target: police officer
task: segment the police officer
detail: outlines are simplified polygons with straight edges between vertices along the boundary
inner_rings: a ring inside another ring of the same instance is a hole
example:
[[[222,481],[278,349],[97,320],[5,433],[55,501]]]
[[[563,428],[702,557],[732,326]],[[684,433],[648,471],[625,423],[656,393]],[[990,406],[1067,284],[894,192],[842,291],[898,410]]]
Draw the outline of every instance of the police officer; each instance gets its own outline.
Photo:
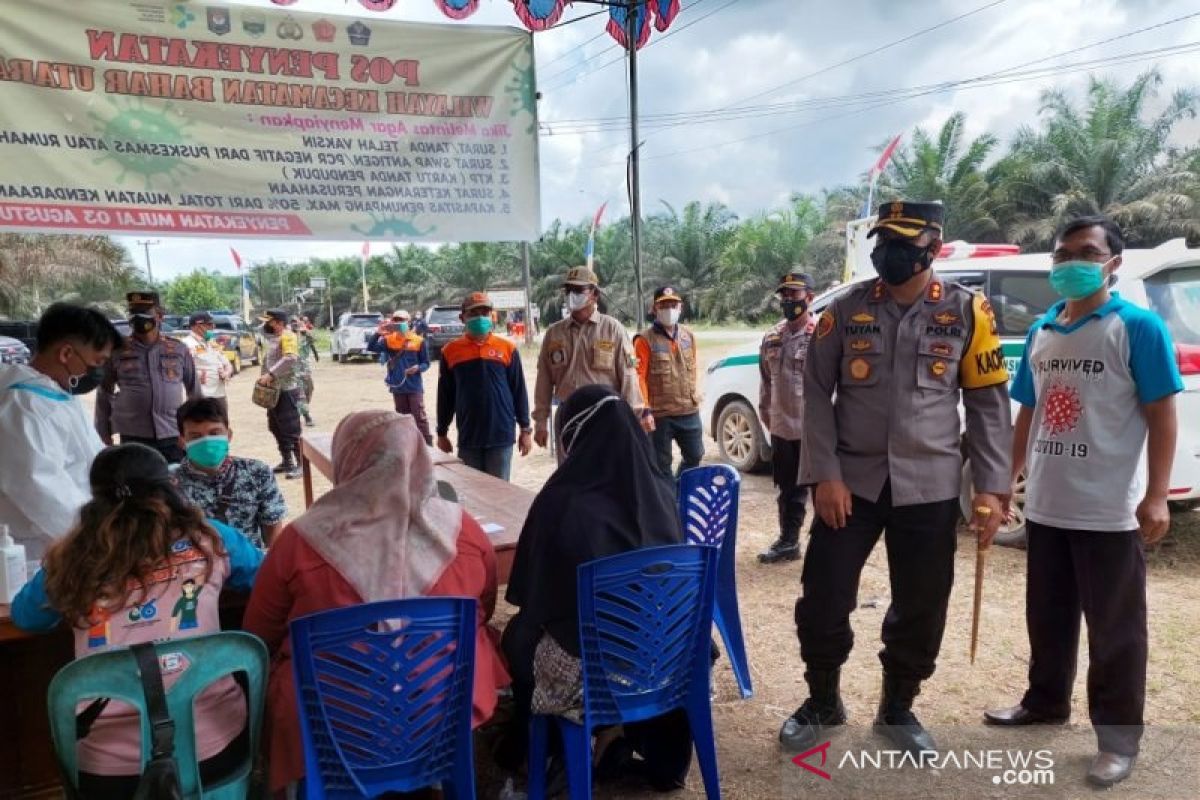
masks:
[[[681,297],[675,287],[663,286],[653,293],[654,319],[650,326],[635,337],[633,342],[641,391],[647,407],[646,421],[654,423],[651,435],[659,466],[664,474],[671,474],[672,442],[679,444],[682,459],[675,477],[684,470],[699,466],[704,451],[703,428],[698,410],[700,397],[696,384],[697,374],[697,352],[695,336],[690,329],[678,322],[683,307]]]
[[[974,476],[973,524],[991,535],[1002,519],[1002,500],[1010,490],[1011,425],[1006,372],[990,306],[982,296],[939,278],[931,267],[942,246],[943,209],[940,203],[894,202],[883,204],[869,236],[878,236],[871,258],[880,279],[855,287],[836,299],[818,320],[805,369],[804,445],[801,457],[801,483],[816,484],[814,520],[795,615],[809,697],[784,725],[779,738],[788,749],[803,750],[820,741],[825,729],[847,720],[838,689],[840,668],[851,650],[853,635],[849,622],[863,565],[884,529],[892,597],[882,628],[883,691],[874,727],[899,749],[914,753],[934,749],[934,742],[910,710],[922,682],[932,676],[944,629],[952,581],[962,461],[959,402],[965,407],[966,449]]]
[[[792,271],[783,276],[776,290],[785,318],[769,330],[762,340],[759,359],[760,379],[759,415],[771,436],[773,482],[778,490],[779,538],[757,560],[766,564],[800,559],[799,535],[804,522],[808,487],[798,483],[804,407],[803,373],[814,324],[807,310],[813,298],[813,280],[807,273]]]
[[[215,324],[212,315],[206,311],[198,311],[190,315],[188,319],[189,334],[183,341],[192,356],[197,372],[202,397],[215,399],[228,416],[227,385],[232,375],[232,367],[226,357],[222,346],[216,341]]]
[[[282,460],[271,471],[284,474],[288,479],[301,476],[299,445],[301,434],[300,412],[297,395],[303,391],[299,371],[299,339],[288,327],[288,312],[283,309],[269,309],[260,318],[265,345],[260,377],[257,382],[263,385],[276,385],[281,390],[277,404],[267,411],[268,427],[276,441]]]
[[[106,445],[113,444],[115,434],[120,436],[121,443],[141,443],[156,449],[171,463],[179,463],[185,458],[179,443],[176,412],[186,399],[200,398],[200,388],[191,354],[181,341],[161,335],[162,311],[158,293],[151,291],[133,291],[126,294],[128,317],[133,333],[114,354],[106,369],[106,376],[98,392],[94,418],[97,431]]]
[[[644,406],[637,380],[636,362],[629,336],[619,321],[599,311],[596,306],[600,295],[597,276],[585,265],[568,270],[563,286],[568,316],[547,328],[538,357],[534,412],[535,442],[545,448],[549,438],[548,422],[552,400],[564,401],[579,387],[592,384],[609,385],[627,401],[636,414],[642,415],[642,428],[648,431],[653,429],[653,417]],[[560,463],[565,454],[559,450]]]

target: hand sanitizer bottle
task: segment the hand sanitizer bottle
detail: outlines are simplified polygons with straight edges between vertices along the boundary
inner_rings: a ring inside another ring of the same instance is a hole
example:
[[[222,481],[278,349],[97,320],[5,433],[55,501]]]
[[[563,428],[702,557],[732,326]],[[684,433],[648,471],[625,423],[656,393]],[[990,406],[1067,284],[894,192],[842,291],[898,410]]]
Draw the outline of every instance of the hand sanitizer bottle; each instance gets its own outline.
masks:
[[[3,563],[0,567],[0,603],[11,604],[19,591],[27,581],[27,577],[24,546],[13,542],[8,524],[0,524],[0,559]]]

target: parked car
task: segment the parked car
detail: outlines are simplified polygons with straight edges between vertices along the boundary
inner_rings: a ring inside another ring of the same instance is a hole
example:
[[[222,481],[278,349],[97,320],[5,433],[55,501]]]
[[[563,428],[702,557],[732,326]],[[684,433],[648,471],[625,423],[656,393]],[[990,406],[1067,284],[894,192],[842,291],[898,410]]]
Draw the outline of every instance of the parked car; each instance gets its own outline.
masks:
[[[348,363],[352,357],[372,357],[367,348],[368,341],[382,321],[382,315],[377,312],[354,313],[348,312],[341,315],[331,341],[331,357],[334,362]]]
[[[440,356],[442,348],[447,344],[463,335],[464,326],[460,318],[461,310],[459,305],[437,305],[429,308],[425,314],[426,331],[425,338],[427,343],[430,360],[437,360]]]
[[[1187,248],[1181,238],[1147,250],[1125,250],[1115,288],[1124,298],[1158,313],[1166,322],[1175,342],[1177,361],[1185,383],[1185,391],[1178,399],[1179,434],[1169,494],[1176,508],[1194,507],[1200,500],[1200,251]],[[1013,375],[1023,353],[1027,329],[1058,299],[1047,281],[1051,257],[1046,253],[982,258],[939,259],[936,267],[940,276],[984,292],[992,304],[1007,366]],[[743,472],[765,467],[770,462],[770,439],[757,414],[760,379],[757,347],[716,360],[707,369],[701,413],[707,431],[716,441],[720,457]],[[1023,484],[1018,483],[1014,500],[1014,515],[997,536],[998,544],[1020,545],[1024,543]],[[861,280],[831,289],[815,298],[811,311],[818,313]],[[970,463],[964,465],[962,502],[964,509],[970,509]]]
[[[162,330],[167,333],[178,332],[182,332],[186,333],[189,329],[188,324],[188,315],[170,314],[165,314],[162,321]]]
[[[28,364],[31,358],[31,350],[20,340],[13,337],[0,335],[0,364],[17,364],[21,365]]]
[[[257,333],[237,314],[220,314],[213,312],[213,317],[216,340],[223,349],[225,355],[232,365],[235,374],[247,365],[258,366],[261,362],[262,354],[261,341]]]
[[[24,345],[30,353],[36,351],[36,335],[38,325],[37,321],[22,321],[2,320],[0,324],[0,336],[15,339]]]
[[[127,338],[132,335],[132,327],[127,318],[113,318],[108,320],[117,330],[123,339]]]

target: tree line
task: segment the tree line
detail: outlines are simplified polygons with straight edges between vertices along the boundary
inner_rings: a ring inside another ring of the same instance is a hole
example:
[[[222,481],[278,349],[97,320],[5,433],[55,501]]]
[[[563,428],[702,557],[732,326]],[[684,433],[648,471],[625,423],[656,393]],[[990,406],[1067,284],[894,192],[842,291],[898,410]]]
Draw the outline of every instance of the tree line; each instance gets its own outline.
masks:
[[[1123,227],[1130,247],[1151,247],[1180,236],[1200,246],[1200,142],[1179,144],[1173,134],[1200,110],[1200,96],[1194,89],[1180,89],[1163,99],[1161,73],[1151,69],[1126,85],[1093,76],[1082,99],[1056,88],[1042,93],[1038,119],[1018,129],[1005,146],[991,133],[968,139],[966,115],[956,112],[937,130],[914,129],[897,150],[876,186],[875,199],[940,199],[947,205],[946,238],[984,243],[1010,241],[1031,252],[1049,250],[1054,232],[1069,217],[1103,211]],[[683,291],[691,319],[759,321],[771,312],[771,294],[780,275],[798,265],[824,286],[840,277],[845,259],[845,224],[862,215],[868,189],[865,182],[794,195],[786,205],[741,219],[723,204],[691,201],[678,208],[663,201],[643,222],[643,285],[647,295],[654,286],[669,283]],[[54,298],[103,304],[119,314],[123,292],[142,283],[128,253],[107,238],[0,234],[0,315],[27,316]],[[522,286],[521,246],[516,243],[460,243],[431,248],[409,244],[370,257],[365,268],[372,310],[421,309],[433,304],[456,302],[469,291]],[[358,258],[312,259],[302,263],[267,262],[247,270],[251,301],[255,308],[284,305],[326,322],[331,301],[335,315],[362,307],[360,262]],[[545,319],[557,319],[561,275],[582,262],[590,221],[554,220],[530,248],[533,298]],[[628,218],[602,225],[596,236],[595,263],[610,312],[628,321],[637,319]],[[201,268],[159,286],[171,312],[240,307],[241,277]],[[324,278],[328,288],[297,297],[315,278]]]

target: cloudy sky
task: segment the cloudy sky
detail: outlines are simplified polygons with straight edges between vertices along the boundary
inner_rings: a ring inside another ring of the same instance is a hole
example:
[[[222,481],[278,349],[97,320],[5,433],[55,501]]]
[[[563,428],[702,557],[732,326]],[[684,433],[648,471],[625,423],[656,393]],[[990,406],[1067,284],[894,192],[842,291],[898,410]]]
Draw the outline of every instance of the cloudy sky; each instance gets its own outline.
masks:
[[[655,33],[639,56],[643,150],[642,198],[646,213],[694,199],[724,202],[743,217],[781,205],[790,193],[861,180],[882,141],[916,126],[938,127],[955,110],[967,112],[970,136],[992,131],[1004,140],[1018,127],[1036,120],[1040,91],[1058,85],[1081,94],[1090,71],[1127,81],[1153,64],[1163,73],[1162,98],[1181,87],[1200,87],[1200,49],[1170,56],[1171,48],[1200,44],[1200,9],[1192,0],[708,0],[683,0],[683,9],[667,34]],[[625,214],[624,159],[629,146],[624,63],[600,16],[534,35],[540,91],[542,220],[586,218],[605,200],[616,215]],[[150,252],[156,279],[203,267],[232,272],[226,240],[161,238]],[[245,259],[358,256],[359,243],[240,241],[235,244]],[[429,0],[399,0],[387,18],[449,23]],[[519,25],[508,0],[482,0],[480,10],[465,24]],[[375,17],[352,0],[298,0],[294,10]],[[1200,122],[1180,126],[1180,144],[1200,141]],[[565,21],[596,11],[582,2],[567,11]],[[142,265],[143,251],[134,238],[122,238]],[[983,80],[922,92],[912,90],[971,79]],[[243,0],[238,4],[269,6],[269,0]]]

